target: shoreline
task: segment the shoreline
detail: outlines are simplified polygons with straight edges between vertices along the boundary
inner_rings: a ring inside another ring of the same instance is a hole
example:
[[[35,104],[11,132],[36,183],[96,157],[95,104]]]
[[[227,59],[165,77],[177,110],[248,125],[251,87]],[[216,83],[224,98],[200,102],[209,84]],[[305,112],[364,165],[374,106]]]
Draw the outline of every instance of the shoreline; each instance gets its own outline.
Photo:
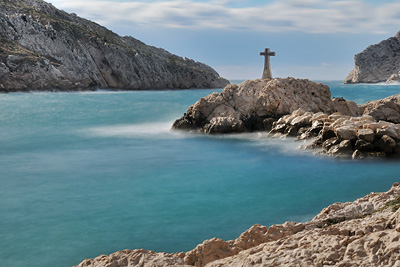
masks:
[[[101,88],[93,89],[89,89],[91,88],[86,89],[66,90],[59,89],[49,90],[18,90],[4,91],[0,91],[0,94],[21,93],[25,93],[29,94],[30,93],[69,93],[90,92],[124,92],[151,91],[182,91],[203,90],[223,90],[222,86],[221,88],[181,88],[167,89],[169,88],[161,89],[99,89]]]
[[[334,203],[325,208],[311,220],[304,223],[288,222],[268,227],[256,224],[242,234],[235,240],[224,241],[218,238],[209,239],[198,245],[192,250],[187,252],[173,253],[154,252],[143,249],[129,250],[122,250],[108,255],[101,255],[93,259],[84,259],[77,267],[94,266],[98,267],[115,266],[235,266],[293,266],[297,265],[306,266],[322,266],[326,265],[343,266],[374,266],[382,265],[389,266],[398,266],[400,261],[398,241],[400,237],[400,185],[395,183],[387,192],[377,193],[373,192],[352,202]]]

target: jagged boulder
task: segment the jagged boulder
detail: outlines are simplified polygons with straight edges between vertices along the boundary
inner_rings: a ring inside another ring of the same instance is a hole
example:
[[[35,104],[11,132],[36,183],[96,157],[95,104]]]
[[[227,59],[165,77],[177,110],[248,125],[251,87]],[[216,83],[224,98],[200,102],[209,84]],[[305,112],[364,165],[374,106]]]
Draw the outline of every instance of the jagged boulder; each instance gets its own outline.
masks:
[[[379,100],[372,101],[365,103],[362,107],[365,112],[362,113],[370,115],[376,119],[374,120],[380,120],[395,123],[400,123],[400,94],[395,95]]]

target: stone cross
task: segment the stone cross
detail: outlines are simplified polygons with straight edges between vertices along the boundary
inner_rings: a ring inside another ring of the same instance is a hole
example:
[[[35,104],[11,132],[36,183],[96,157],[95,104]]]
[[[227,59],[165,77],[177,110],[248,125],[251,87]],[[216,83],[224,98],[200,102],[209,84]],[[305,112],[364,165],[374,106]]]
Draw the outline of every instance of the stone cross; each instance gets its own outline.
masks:
[[[270,52],[270,49],[266,47],[264,52],[260,52],[260,56],[261,55],[265,56],[264,70],[263,72],[262,79],[272,79],[272,75],[270,63],[270,56],[275,56],[275,52]]]

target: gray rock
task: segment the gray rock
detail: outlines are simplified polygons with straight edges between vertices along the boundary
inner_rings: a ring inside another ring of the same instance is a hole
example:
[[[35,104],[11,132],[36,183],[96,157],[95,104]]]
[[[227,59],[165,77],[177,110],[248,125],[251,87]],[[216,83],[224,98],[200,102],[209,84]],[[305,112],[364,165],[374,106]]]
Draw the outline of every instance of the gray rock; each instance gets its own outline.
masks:
[[[375,134],[373,130],[371,129],[359,129],[357,132],[357,137],[360,139],[364,140],[368,142],[373,142],[375,138]]]
[[[359,150],[361,152],[372,152],[374,149],[374,145],[371,143],[360,139],[356,141],[355,144],[354,148],[357,150]]]
[[[275,121],[275,119],[271,118],[267,118],[263,120],[264,128],[264,130],[269,131],[272,129],[273,125],[273,124]]]
[[[4,64],[5,63],[0,62],[0,77],[2,77],[10,72],[9,68]]]
[[[355,116],[361,116],[363,111],[363,109],[358,106],[356,102],[346,100],[342,98],[334,98],[332,99],[334,106],[335,112],[338,112],[344,115]]]
[[[346,126],[339,127],[335,129],[336,134],[339,139],[344,140],[352,140],[357,138],[356,133],[357,129],[352,125],[349,126],[345,125]]]
[[[395,147],[396,147],[396,143],[394,139],[386,135],[384,135],[374,144],[376,148],[385,153],[388,154],[392,153]]]
[[[204,133],[211,134],[221,133],[242,132],[244,131],[243,123],[239,120],[232,117],[216,117],[218,118],[213,118],[204,128]]]
[[[324,141],[322,145],[322,148],[328,151],[330,148],[341,143],[340,142],[336,137],[331,137],[333,138],[330,138]]]
[[[353,117],[336,113],[324,116],[318,113],[312,114],[301,109],[294,111],[290,114],[284,116],[274,123],[272,129],[269,134],[269,137],[296,136],[298,140],[314,139],[310,144],[301,146],[303,148],[318,148],[323,149],[316,153],[331,155],[337,157],[347,157],[351,155],[353,159],[357,159],[373,157],[400,157],[400,124],[395,124],[383,121],[376,122],[371,116],[367,115]],[[295,125],[301,125],[306,117],[311,119],[312,123],[299,128]],[[321,121],[325,118],[325,122]]]
[[[352,159],[363,159],[365,157],[363,152],[360,152],[362,151],[356,149],[353,153],[352,155]]]
[[[352,144],[350,140],[344,140],[339,143],[340,144],[334,145],[329,149],[327,153],[331,155],[338,155],[342,156],[347,155],[352,155],[353,153],[353,149]]]
[[[396,140],[400,140],[400,125],[390,125],[389,127],[385,128],[383,128],[377,129],[376,134],[379,137],[383,137],[381,136],[386,135]]]
[[[400,123],[400,94],[394,95],[380,100],[372,101],[368,102],[362,106],[361,106],[364,110],[364,115],[371,115],[374,119],[378,121],[380,120],[395,123]]]
[[[400,70],[399,73],[393,74],[391,75],[387,81],[387,83],[393,83],[398,82],[396,83],[400,82],[400,74]]]
[[[372,45],[368,47],[362,52],[354,56],[355,67],[345,79],[344,83],[366,83],[389,82],[398,80],[400,68],[400,31],[394,36],[375,45]]]
[[[334,137],[335,138],[337,137],[335,132],[334,128],[333,128],[329,126],[324,126],[321,131],[320,134],[322,138],[322,140],[326,140]]]
[[[162,49],[149,46],[131,37],[122,37],[95,23],[57,9],[52,5],[40,0],[15,0],[11,1],[0,1],[0,70],[1,82],[6,89],[0,88],[0,91],[33,90],[68,90],[98,88],[123,89],[220,88],[226,86],[229,82],[219,76],[217,72],[207,65],[174,55]]]

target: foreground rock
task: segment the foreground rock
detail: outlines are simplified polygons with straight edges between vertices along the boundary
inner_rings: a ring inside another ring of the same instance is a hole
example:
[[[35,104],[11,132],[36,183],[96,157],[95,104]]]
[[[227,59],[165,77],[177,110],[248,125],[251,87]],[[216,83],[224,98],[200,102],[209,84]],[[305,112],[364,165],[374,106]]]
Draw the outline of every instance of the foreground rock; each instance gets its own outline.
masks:
[[[221,78],[216,71],[207,65],[174,55],[162,49],[149,46],[131,37],[122,37],[95,23],[57,9],[53,6],[41,0],[14,0],[12,1],[0,1],[0,92],[36,90],[72,90],[96,88],[133,89],[201,88],[220,88],[230,83],[225,79]]]
[[[158,253],[145,250],[126,250],[117,252],[108,256],[103,255],[93,259],[88,259],[79,264],[78,267],[91,266],[105,267],[110,266],[207,266],[322,266],[326,265],[337,266],[400,266],[400,187],[397,182],[387,193],[372,193],[353,202],[335,203],[324,209],[309,222],[303,223],[287,222],[281,225],[273,225],[268,228],[260,225],[255,225],[245,232],[237,240],[225,241],[215,238],[205,241],[189,252],[183,252],[174,254]]]
[[[355,67],[345,79],[344,83],[366,83],[389,82],[400,81],[400,31],[394,36],[375,45],[372,45],[368,47],[362,52],[354,56]]]

